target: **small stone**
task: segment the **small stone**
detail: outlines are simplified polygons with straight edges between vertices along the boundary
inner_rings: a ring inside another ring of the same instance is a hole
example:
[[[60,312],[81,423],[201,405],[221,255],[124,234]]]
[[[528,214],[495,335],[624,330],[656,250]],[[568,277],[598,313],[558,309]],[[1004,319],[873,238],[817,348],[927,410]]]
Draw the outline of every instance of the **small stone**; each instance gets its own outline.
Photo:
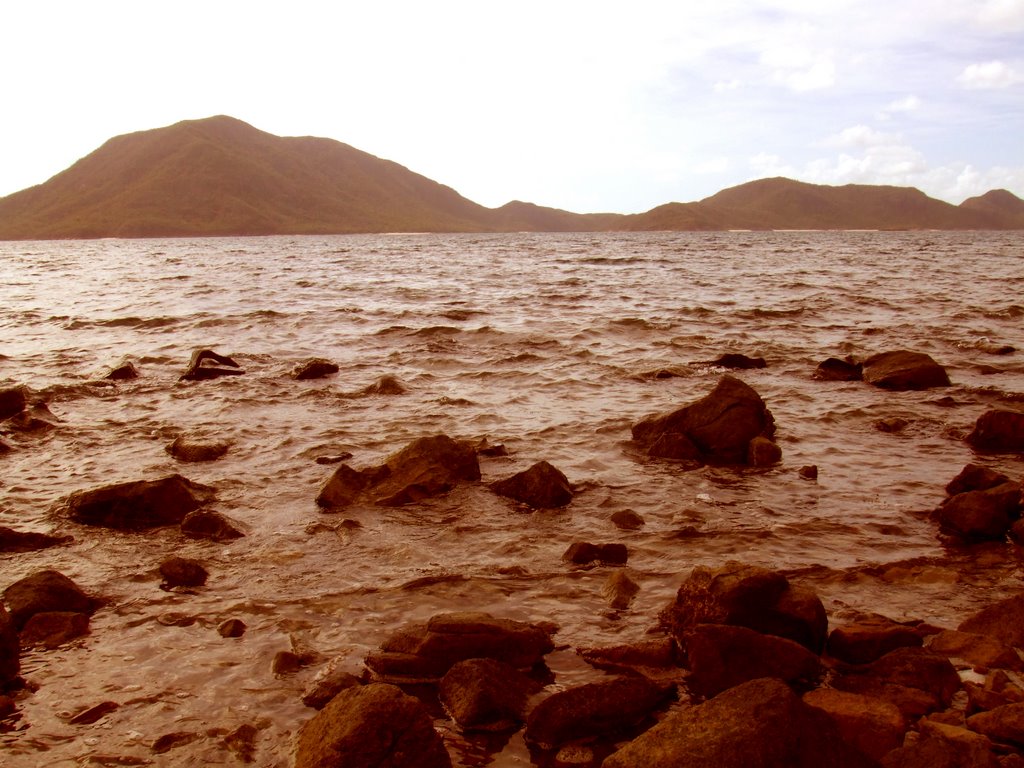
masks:
[[[897,417],[891,417],[874,421],[874,426],[876,430],[887,433],[896,433],[900,432],[908,426],[909,420]]]
[[[219,542],[230,541],[245,535],[235,527],[229,519],[219,513],[200,509],[188,513],[182,521],[180,527],[183,534],[189,538],[198,539],[204,539]]]
[[[218,626],[218,633],[225,638],[237,638],[242,636],[246,633],[247,626],[242,620],[233,618],[222,622]]]
[[[641,515],[630,509],[614,512],[609,519],[619,528],[625,530],[636,530],[645,525],[645,520]]]
[[[112,701],[104,701],[79,713],[71,718],[68,722],[73,725],[86,725],[95,723],[103,717],[112,712],[118,709],[120,705]]]
[[[313,662],[314,658],[312,654],[304,653],[298,653],[291,651],[279,651],[275,656],[272,663],[272,672],[276,675],[286,675],[291,674],[307,666]]]
[[[339,366],[331,361],[321,358],[313,358],[302,363],[295,368],[291,374],[292,378],[296,380],[310,380],[322,378],[339,372]]]
[[[200,738],[200,734],[192,732],[172,732],[164,735],[155,740],[152,746],[152,750],[158,754],[163,754],[175,748],[194,742]]]
[[[159,570],[163,580],[163,586],[171,587],[182,586],[194,587],[205,585],[209,574],[200,562],[192,559],[177,557],[171,557],[161,563]]]
[[[801,478],[809,480],[817,480],[818,476],[818,469],[817,465],[807,465],[802,467],[801,467],[798,473]]]

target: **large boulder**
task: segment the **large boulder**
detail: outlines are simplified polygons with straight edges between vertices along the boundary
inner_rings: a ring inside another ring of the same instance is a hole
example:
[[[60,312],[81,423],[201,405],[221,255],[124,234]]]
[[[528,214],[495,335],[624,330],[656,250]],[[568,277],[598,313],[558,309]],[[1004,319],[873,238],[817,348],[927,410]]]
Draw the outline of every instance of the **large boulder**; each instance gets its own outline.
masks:
[[[55,648],[71,640],[89,633],[89,618],[88,614],[69,611],[37,612],[27,620],[20,633],[20,637],[23,647],[42,646],[50,649]]]
[[[942,527],[953,534],[969,540],[1002,540],[1014,522],[1020,515],[1021,489],[1019,483],[1007,482],[987,489],[964,491],[946,499],[935,513]]]
[[[604,760],[602,768],[794,768],[871,768],[878,765],[843,739],[836,725],[824,712],[803,703],[782,681],[764,678],[739,685],[699,705],[678,710]]]
[[[958,627],[959,631],[988,636],[1006,646],[1024,648],[1024,593],[990,604],[965,620]]]
[[[965,438],[976,451],[997,453],[1014,452],[1024,452],[1024,412],[1002,408],[986,411],[979,417],[972,432]]]
[[[869,757],[878,759],[902,745],[907,728],[907,724],[899,709],[890,703],[871,697],[828,688],[818,688],[805,694],[802,701],[825,712],[835,723],[844,739]]]
[[[366,686],[351,687],[341,692],[300,729],[296,744],[294,768],[451,768],[451,760],[424,704],[394,686],[385,684],[371,684]]]
[[[1010,481],[1008,476],[995,470],[973,463],[968,463],[955,478],[948,483],[945,489],[948,496],[952,496],[969,491],[981,491],[989,489]]]
[[[4,590],[3,595],[14,627],[19,631],[34,614],[46,612],[71,612],[91,615],[99,605],[99,601],[89,596],[69,578],[57,571],[48,569],[31,574],[13,583]]]
[[[1024,748],[1024,703],[1013,703],[998,707],[990,711],[975,714],[968,718],[967,725],[971,730],[982,734],[999,743],[1012,745],[1017,748]]]
[[[556,692],[539,703],[529,715],[524,736],[527,742],[545,750],[551,750],[571,741],[602,736],[606,737],[635,725],[661,706],[667,699],[673,689],[659,686],[640,675],[610,679],[573,687]]]
[[[554,647],[547,628],[508,619],[497,618],[485,613],[466,612],[439,614],[424,624],[415,624],[402,629],[383,643],[380,650],[367,656],[366,665],[375,678],[390,681],[413,682],[435,681],[443,677],[454,664],[467,659],[489,658],[504,662],[516,668],[528,668],[541,661]]]
[[[651,457],[725,465],[746,465],[751,463],[750,442],[759,437],[772,439],[775,429],[774,418],[759,395],[749,385],[731,376],[723,376],[709,394],[694,403],[666,413],[649,416],[632,426],[632,437]]]
[[[946,370],[927,354],[902,350],[875,354],[863,362],[863,378],[865,382],[880,388],[897,391],[916,390],[950,386],[950,381]]]
[[[565,506],[570,503],[573,497],[572,487],[563,473],[546,461],[540,461],[523,471],[491,484],[490,488],[499,495],[516,500],[531,507],[541,509],[551,509]]]
[[[524,719],[528,696],[536,686],[526,675],[510,665],[494,659],[476,658],[457,662],[445,675],[439,683],[439,699],[446,712],[463,730],[499,731],[514,728]]]
[[[4,605],[0,602],[0,691],[10,681],[17,677],[20,671],[20,643],[16,629]]]
[[[442,434],[417,439],[398,452],[392,455],[381,466],[357,471],[346,464],[341,464],[321,489],[315,501],[320,507],[331,508],[347,506],[362,496],[380,506],[399,506],[443,494],[453,489],[458,482],[480,480],[480,471],[475,446],[467,441],[457,441]]]
[[[905,647],[896,649],[872,663],[848,668],[831,681],[834,688],[879,698],[896,705],[908,720],[912,721],[923,715],[949,706],[955,693],[960,689],[961,683],[959,676],[948,658],[922,648]]]
[[[728,624],[794,640],[818,655],[824,647],[827,635],[828,620],[821,600],[811,591],[792,585],[783,574],[764,568],[731,562],[716,570],[700,567],[694,569],[678,590],[675,600],[662,611],[659,618],[663,627],[684,647],[689,630],[700,624]]]
[[[164,526],[180,524],[188,513],[204,505],[213,499],[216,489],[189,480],[179,475],[175,474],[157,480],[120,483],[89,490],[74,492],[59,505],[58,510],[74,522],[91,525],[133,531],[139,531]]]

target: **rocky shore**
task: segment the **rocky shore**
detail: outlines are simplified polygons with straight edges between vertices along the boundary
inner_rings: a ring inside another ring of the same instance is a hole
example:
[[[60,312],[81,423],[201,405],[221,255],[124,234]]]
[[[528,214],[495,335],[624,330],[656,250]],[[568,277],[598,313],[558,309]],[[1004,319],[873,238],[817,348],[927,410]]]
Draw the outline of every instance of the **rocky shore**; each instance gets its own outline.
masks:
[[[1013,768],[1024,764],[1024,593],[995,601],[950,627],[863,611],[831,616],[820,596],[795,575],[734,559],[682,573],[675,600],[642,622],[643,641],[575,648],[561,642],[558,615],[538,615],[524,622],[472,604],[407,623],[361,660],[361,674],[345,673],[329,649],[296,645],[273,658],[275,676],[317,669],[302,698],[309,717],[291,725],[290,762],[296,767],[443,768],[457,764],[443,735],[522,737],[535,765],[634,768],[681,766],[795,768],[883,766],[887,768]],[[97,538],[177,528],[183,538],[214,546],[246,536],[245,526],[209,508],[219,489],[176,474],[72,491],[53,508],[54,534],[0,527],[0,553],[21,553],[68,545],[67,529]],[[706,465],[759,470],[778,465],[785,457],[768,404],[745,381],[726,373],[705,396],[671,410],[635,422],[627,450],[642,462],[665,462],[681,473]],[[312,502],[335,530],[361,527],[344,514],[349,507],[410,508],[481,481],[480,457],[504,455],[504,446],[428,433],[371,466],[352,466],[340,455]],[[87,636],[96,613],[119,610],[95,589],[50,568],[0,585],[0,731],[26,728],[20,709],[39,689],[20,664],[25,648],[54,651]],[[1021,480],[974,462],[953,471],[930,516],[936,534],[965,547],[983,544],[1013,551],[1024,542]],[[922,353],[897,351],[859,361],[827,359],[813,375],[820,381],[853,380],[891,391],[913,391],[950,385],[943,367]],[[630,575],[631,534],[644,526],[643,517],[620,510],[612,516],[616,541],[572,541],[563,556],[565,569],[607,568],[605,594],[612,609],[625,610],[643,587]],[[557,467],[539,456],[526,468],[486,485],[515,514],[567,508],[579,491]],[[119,764],[173,764],[174,751],[200,739],[214,740],[236,762],[266,765],[261,724],[255,721],[231,729],[167,732],[149,744],[150,756]],[[24,386],[0,388],[0,426],[17,444],[0,443],[3,452],[59,426]],[[1010,406],[985,411],[965,440],[979,456],[1024,453],[1024,413]],[[163,590],[184,595],[206,587],[209,571],[201,559],[172,555],[157,564]],[[230,442],[183,435],[165,447],[182,466],[219,460],[232,449]],[[198,349],[182,378],[194,382],[246,375],[234,359]],[[572,652],[596,674],[581,685],[558,679],[546,662],[554,652]],[[93,725],[125,704],[112,698],[68,715],[70,725]],[[338,366],[319,358],[295,367],[296,381],[333,375]],[[244,637],[250,628],[236,617],[216,623],[225,642]],[[759,368],[748,357],[736,354],[714,362],[721,368]],[[378,381],[376,393],[401,393],[399,381]],[[132,373],[117,365],[109,380],[126,380]],[[817,469],[805,465],[799,475],[813,483]]]

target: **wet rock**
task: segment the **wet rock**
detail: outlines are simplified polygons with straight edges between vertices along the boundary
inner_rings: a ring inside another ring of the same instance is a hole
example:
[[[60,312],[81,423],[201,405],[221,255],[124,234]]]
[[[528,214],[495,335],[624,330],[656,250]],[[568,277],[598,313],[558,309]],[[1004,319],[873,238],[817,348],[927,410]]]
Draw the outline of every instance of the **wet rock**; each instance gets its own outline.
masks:
[[[28,404],[27,401],[25,386],[15,386],[13,387],[0,388],[0,421],[6,420],[25,410]]]
[[[187,514],[211,501],[216,489],[193,482],[176,474],[156,480],[127,482],[73,493],[60,504],[57,510],[76,523],[133,531],[140,531],[156,527],[180,524]]]
[[[68,722],[72,725],[87,725],[94,724],[107,715],[117,710],[120,706],[117,702],[109,701],[105,701],[84,710],[71,717]]]
[[[610,518],[611,522],[617,527],[624,530],[637,530],[645,525],[645,521],[643,517],[630,508],[625,510],[620,510],[612,514]]]
[[[1024,663],[1014,649],[989,636],[955,630],[946,630],[932,637],[928,646],[930,651],[949,657],[959,658],[978,668],[1000,668],[1019,672],[1024,670]]]
[[[225,638],[237,638],[243,636],[248,626],[242,620],[233,618],[224,621],[219,624],[217,629],[219,634]]]
[[[1024,703],[1014,703],[998,707],[990,711],[975,714],[967,719],[967,726],[973,731],[983,734],[996,742],[1013,745],[1017,747],[1024,747]]]
[[[183,534],[189,538],[198,539],[204,539],[219,542],[230,541],[245,535],[235,527],[229,519],[219,513],[206,510],[199,509],[188,513],[182,521],[180,527]]]
[[[524,720],[527,699],[531,691],[538,686],[512,666],[493,659],[467,659],[452,666],[442,679],[439,686],[439,699],[446,712],[464,730],[500,731],[514,728]]]
[[[1024,593],[991,604],[962,622],[958,627],[960,631],[988,636],[1006,646],[1024,648]]]
[[[239,726],[224,736],[224,746],[238,757],[244,763],[250,763],[254,761],[255,757],[256,740],[259,732],[257,727],[247,723]]]
[[[0,552],[29,552],[65,544],[73,540],[72,536],[55,536],[33,532],[22,532],[0,525]]]
[[[620,674],[625,673],[641,674],[650,679],[659,679],[677,676],[673,673],[678,672],[676,648],[675,644],[670,638],[660,637],[627,644],[589,648],[578,648],[577,653],[589,664],[596,668]]]
[[[163,580],[162,587],[170,588],[180,586],[194,587],[204,585],[208,577],[208,573],[202,564],[196,560],[179,557],[172,557],[163,561],[158,568]]]
[[[981,491],[989,489],[1010,481],[1009,477],[1004,474],[980,465],[971,463],[966,465],[956,477],[948,483],[945,489],[948,496],[952,496],[969,491]]]
[[[988,672],[982,685],[968,681],[964,681],[964,688],[968,695],[967,714],[994,709],[1007,704],[1024,702],[1024,689],[1015,683],[1004,670],[995,669]]]
[[[513,620],[496,618],[487,613],[441,613],[425,624],[412,625],[401,630],[384,642],[380,651],[367,655],[366,665],[375,678],[408,682],[438,680],[457,662],[473,658],[490,658],[505,662],[516,668],[529,668],[541,661],[554,647],[548,632],[539,626]]]
[[[355,676],[329,664],[325,669],[320,671],[307,688],[302,697],[302,701],[305,706],[318,710],[322,709],[341,691],[360,685],[361,681]]]
[[[26,622],[20,633],[21,644],[25,647],[40,646],[51,649],[89,633],[89,616],[84,613],[61,611],[54,612],[42,612],[32,615]]]
[[[9,682],[17,678],[20,671],[20,641],[15,627],[4,605],[0,601],[0,691]]]
[[[836,659],[852,664],[864,664],[869,663],[900,647],[920,647],[923,639],[915,628],[899,623],[878,614],[869,614],[857,618],[855,621],[835,628],[829,636],[827,646],[828,654]]]
[[[620,677],[614,679],[581,685],[556,692],[539,703],[529,714],[524,735],[527,742],[545,750],[551,750],[572,741],[600,736],[605,737],[633,726],[651,714],[665,703],[671,694],[671,690],[657,685],[642,677]]]
[[[272,673],[279,676],[292,674],[309,665],[315,662],[316,658],[315,654],[307,652],[285,651],[280,651],[276,653],[272,662]]]
[[[804,704],[782,681],[771,679],[759,679],[737,686],[697,706],[680,709],[605,759],[602,768],[765,768],[869,768],[877,764],[844,741],[832,720],[822,711]]]
[[[611,572],[606,580],[602,591],[611,608],[618,610],[624,610],[628,608],[633,599],[640,590],[639,584],[624,570],[617,569]]]
[[[208,380],[225,376],[235,376],[244,374],[238,363],[228,356],[221,355],[209,349],[200,349],[193,352],[187,368],[179,380],[198,381]],[[215,365],[207,365],[211,362]],[[226,368],[217,366],[229,366]]]
[[[407,389],[396,376],[386,375],[379,378],[377,381],[361,390],[359,394],[364,395],[385,395],[392,396],[405,394]]]
[[[563,555],[563,559],[574,564],[585,565],[594,562],[611,565],[621,565],[626,563],[628,558],[628,551],[625,545],[612,543],[600,544],[594,544],[586,542],[575,542],[569,546]]]
[[[201,734],[194,732],[171,732],[161,736],[154,741],[151,747],[152,751],[158,754],[163,754],[177,748],[194,742],[202,738]]]
[[[883,768],[999,768],[1000,763],[991,750],[991,743],[987,738],[957,726],[929,721],[923,721],[921,727],[921,738],[917,741],[890,752],[881,761]]]
[[[0,455],[6,454],[12,451],[14,449],[2,439],[0,439]]]
[[[830,357],[819,364],[812,376],[813,380],[824,381],[860,381],[862,377],[862,366],[849,359],[844,360],[838,358]]]
[[[339,454],[317,456],[314,461],[319,465],[331,465],[340,463],[352,457],[351,452],[344,452]]]
[[[299,731],[295,753],[294,768],[322,768],[326,766],[342,766],[355,768],[450,768],[451,760],[424,705],[394,686],[380,683],[346,689],[333,699]]]
[[[190,436],[179,436],[166,446],[165,450],[172,456],[180,461],[187,462],[207,462],[214,461],[224,456],[230,448],[230,442],[225,440],[205,440]]]
[[[758,369],[762,369],[766,367],[766,362],[764,358],[760,357],[753,358],[741,353],[726,353],[712,361],[707,361],[701,364],[731,369],[741,370]]]
[[[685,650],[691,672],[688,682],[689,689],[700,696],[709,697],[748,681],[764,677],[779,678],[789,683],[806,686],[821,675],[821,666],[818,656],[794,641],[771,635],[767,635],[744,627],[719,624],[702,624],[693,627],[687,635]]]
[[[997,408],[986,412],[979,417],[972,432],[965,439],[976,451],[997,453],[1024,452],[1024,412],[1002,408]]]
[[[844,740],[864,754],[876,760],[902,745],[907,727],[906,722],[898,708],[887,702],[863,695],[825,688],[818,688],[803,695],[804,703],[824,711],[835,724]]]
[[[895,391],[920,390],[936,387],[950,386],[950,380],[944,368],[936,362],[927,354],[902,350],[877,354],[870,357],[863,362],[863,380],[876,387]]]
[[[780,462],[782,455],[781,448],[774,442],[763,436],[757,436],[752,438],[748,446],[747,464],[754,467],[767,467],[772,466]]]
[[[54,429],[61,424],[61,420],[51,412],[46,404],[42,402],[38,402],[15,414],[7,419],[4,426],[11,430],[24,433],[43,433]]]
[[[756,437],[771,438],[774,434],[774,419],[761,398],[748,384],[730,376],[723,376],[711,393],[691,404],[667,413],[647,417],[634,425],[632,429],[633,440],[652,457],[716,464],[743,465],[749,463],[750,443]]]
[[[114,381],[124,381],[137,379],[139,375],[138,371],[135,366],[130,360],[124,359],[103,375],[103,379]]]
[[[471,443],[454,440],[444,434],[417,439],[390,457],[379,467],[358,471],[345,464],[340,465],[318,494],[316,501],[319,506],[329,508],[347,506],[363,494],[379,506],[398,506],[418,501],[448,492],[459,482],[480,480],[480,472],[475,449]]]
[[[13,626],[20,631],[34,614],[47,612],[71,612],[91,615],[99,605],[99,601],[89,596],[69,578],[55,570],[41,570],[17,581],[4,590],[3,595]]]
[[[534,508],[547,509],[563,507],[570,503],[573,497],[573,491],[565,475],[546,461],[539,461],[526,470],[503,480],[491,484],[490,488],[499,495],[513,499]]]
[[[945,500],[935,513],[940,525],[951,533],[969,540],[1003,540],[1014,520],[1020,516],[1021,487],[1016,483],[1008,482],[983,491],[965,491]]]
[[[798,470],[798,473],[801,478],[808,480],[817,480],[818,476],[818,467],[815,465],[805,465]]]
[[[828,622],[822,602],[813,592],[790,584],[783,574],[763,568],[732,562],[716,570],[701,567],[695,568],[680,587],[673,603],[662,611],[659,618],[665,630],[685,648],[685,638],[690,629],[699,624],[726,624],[746,627],[765,634],[770,634],[794,640],[818,655],[825,646]]]
[[[905,647],[897,649],[869,664],[847,669],[840,675],[832,680],[832,686],[841,690],[872,696],[888,701],[898,707],[908,720],[913,720],[920,716],[949,706],[954,694],[960,689],[960,678],[948,658],[925,649]]]
[[[331,361],[321,358],[312,358],[298,365],[291,373],[291,377],[296,380],[312,380],[322,378],[339,372],[339,366]]]
[[[910,422],[906,419],[898,417],[887,418],[876,420],[873,425],[876,430],[886,433],[896,433],[900,432],[908,426]]]

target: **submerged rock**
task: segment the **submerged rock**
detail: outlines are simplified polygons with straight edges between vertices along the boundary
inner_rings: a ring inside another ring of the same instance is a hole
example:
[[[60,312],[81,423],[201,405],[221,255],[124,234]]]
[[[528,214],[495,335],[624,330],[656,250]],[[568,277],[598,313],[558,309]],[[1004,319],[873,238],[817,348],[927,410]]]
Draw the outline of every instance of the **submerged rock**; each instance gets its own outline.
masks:
[[[819,381],[860,381],[862,377],[862,365],[854,362],[850,359],[842,359],[831,357],[820,363],[811,377]]]
[[[225,376],[235,376],[244,374],[238,363],[228,356],[221,355],[209,349],[200,349],[193,352],[186,370],[179,380],[198,381],[207,380]],[[217,365],[207,365],[208,361]],[[216,367],[218,366],[229,366],[228,368]]]
[[[302,701],[305,706],[318,710],[322,709],[337,695],[344,690],[361,685],[358,677],[329,665],[320,671],[303,694]]]
[[[565,475],[559,470],[546,461],[539,461],[529,468],[510,477],[490,484],[490,488],[499,495],[513,499],[534,508],[547,509],[563,507],[572,501],[573,491]]]
[[[1014,520],[1020,517],[1021,487],[1018,483],[1007,482],[988,489],[966,491],[946,499],[936,511],[936,515],[942,527],[952,533],[969,540],[1003,540]]]
[[[124,381],[137,379],[139,375],[138,371],[135,366],[130,360],[124,359],[104,374],[103,378],[107,380],[116,381]]]
[[[407,389],[398,378],[392,375],[384,375],[372,384],[359,391],[360,395],[386,395],[390,396],[406,394]]]
[[[99,601],[89,596],[68,577],[55,570],[49,569],[36,572],[17,581],[6,588],[3,593],[13,626],[19,631],[33,615],[40,613],[55,612],[70,612],[91,615],[98,607]]]
[[[228,518],[216,512],[202,509],[197,509],[187,514],[180,524],[181,531],[185,536],[195,539],[205,539],[218,542],[229,541],[245,536],[242,532],[234,526]]]
[[[625,530],[637,530],[644,526],[646,522],[642,516],[633,510],[629,509],[620,510],[612,514],[610,518],[611,522],[618,528]]]
[[[332,766],[353,768],[451,768],[451,760],[425,706],[393,685],[376,683],[343,690],[300,729],[296,744],[294,768],[325,768]]]
[[[24,386],[15,386],[13,387],[0,388],[0,421],[5,420],[21,412],[27,408],[27,403],[26,390]]]
[[[338,365],[328,360],[321,358],[312,358],[298,365],[291,373],[291,377],[296,380],[310,380],[322,378],[336,373],[340,370]]]
[[[595,544],[587,542],[576,542],[571,544],[563,555],[563,559],[575,564],[584,565],[597,561],[603,564],[614,565],[624,565],[628,559],[628,548],[623,544],[615,543]]]
[[[1024,412],[1002,408],[986,411],[979,417],[972,432],[965,439],[976,451],[997,453],[1010,452],[1024,452]]]
[[[191,587],[204,585],[208,577],[208,573],[200,561],[175,556],[164,560],[159,567],[159,571],[164,580],[162,586],[166,587],[187,586]]]
[[[224,456],[230,448],[230,442],[225,440],[205,440],[191,436],[183,435],[174,439],[165,449],[169,454],[180,461],[187,462],[205,462],[214,461]]]
[[[897,391],[916,390],[950,386],[950,380],[944,368],[936,362],[927,354],[902,350],[875,354],[863,362],[863,378],[865,382],[880,388]]]
[[[133,531],[139,531],[157,527],[180,524],[188,513],[204,505],[213,499],[215,489],[192,481],[176,474],[155,480],[126,482],[73,493],[59,505],[57,510],[76,523]]]
[[[769,440],[773,437],[775,429],[774,419],[761,398],[748,384],[730,376],[723,376],[710,394],[691,404],[670,412],[646,417],[632,427],[632,437],[651,457],[716,464],[746,465],[751,463],[751,441],[759,437]]]
[[[22,532],[0,525],[0,552],[29,552],[65,544],[73,540],[72,536],[56,536],[34,532]]]
[[[712,361],[708,361],[702,364],[725,368],[741,370],[758,369],[764,369],[767,365],[764,357],[755,357],[753,358],[741,353],[726,353]]]
[[[498,731],[514,728],[524,720],[528,695],[538,686],[517,669],[503,662],[487,658],[464,660],[453,665],[439,683],[439,699],[446,712],[464,730]]]

